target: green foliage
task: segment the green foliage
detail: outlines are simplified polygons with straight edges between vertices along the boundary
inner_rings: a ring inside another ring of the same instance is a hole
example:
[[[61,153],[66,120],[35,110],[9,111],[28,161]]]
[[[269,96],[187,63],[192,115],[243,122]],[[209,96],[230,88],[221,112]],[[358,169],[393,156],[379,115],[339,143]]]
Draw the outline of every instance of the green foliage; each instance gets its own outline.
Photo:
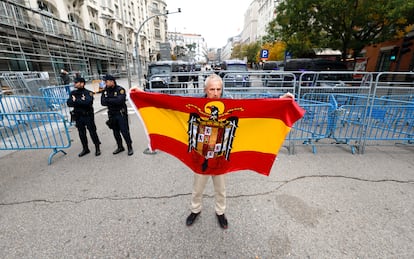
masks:
[[[277,17],[269,25],[268,30],[268,34],[264,39],[268,41],[275,40],[281,40],[287,43],[287,48],[293,53],[295,57],[301,57],[305,56],[315,48],[327,48],[340,49],[345,57],[350,49],[354,51],[354,56],[358,54],[363,47],[367,45],[391,39],[402,33],[406,27],[414,22],[414,2],[403,0],[285,0],[280,3],[277,9]]]
[[[256,62],[258,61],[256,56],[258,52],[259,50],[260,52],[260,45],[258,42],[254,42],[256,43],[252,43],[243,45],[238,44],[234,46],[232,51],[231,58],[236,59],[242,59],[247,58],[247,62]]]
[[[241,44],[238,44],[234,45],[232,50],[231,57],[233,59],[242,59],[243,57],[242,50],[242,46]]]

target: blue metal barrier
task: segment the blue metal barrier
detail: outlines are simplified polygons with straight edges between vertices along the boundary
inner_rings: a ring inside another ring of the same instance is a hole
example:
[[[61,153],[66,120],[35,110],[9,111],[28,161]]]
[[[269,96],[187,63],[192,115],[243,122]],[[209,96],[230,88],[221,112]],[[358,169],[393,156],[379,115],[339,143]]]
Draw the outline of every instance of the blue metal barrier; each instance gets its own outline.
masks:
[[[294,125],[295,134],[289,137],[290,140],[303,140],[309,138],[303,142],[306,144],[311,144],[314,152],[316,152],[315,142],[325,138],[333,139],[335,144],[345,144],[350,146],[353,154],[358,150],[363,153],[367,141],[374,141],[378,143],[380,141],[403,141],[403,143],[414,144],[414,133],[413,129],[414,119],[414,103],[386,98],[374,98],[366,95],[352,94],[310,93],[303,95],[303,99],[298,99],[298,103],[306,110],[305,116]],[[328,107],[321,111],[322,104]]]
[[[56,95],[52,97],[28,96],[0,95],[0,150],[14,150],[37,149],[53,149],[49,157],[48,163],[51,164],[53,156],[59,152],[66,154],[62,149],[70,147],[70,139],[68,131],[69,120],[70,116],[69,109],[66,104],[67,97],[65,98]]]
[[[66,104],[67,99],[61,98],[50,97],[30,96],[23,96],[5,95],[0,100],[0,113],[4,113],[2,114],[3,119],[4,120],[5,115],[8,119],[6,124],[3,120],[2,125],[9,127],[13,127],[20,124],[25,123],[25,116],[19,116],[17,117],[9,114],[17,113],[30,112],[48,112],[52,111],[61,113],[68,122],[70,118],[70,108]]]
[[[290,153],[294,153],[294,141],[302,141],[303,144],[307,145],[311,145],[313,153],[316,153],[316,147],[315,143],[322,139],[329,138],[332,133],[333,124],[332,115],[335,109],[334,105],[330,103],[311,100],[301,99],[298,102],[301,107],[306,111],[304,117],[295,123],[291,131],[288,136]]]
[[[51,86],[43,87],[39,88],[39,90],[44,97],[62,98],[66,98],[66,100],[69,96],[71,91],[70,87],[72,87],[69,85],[61,85],[57,86]]]
[[[388,99],[399,100],[401,101],[414,102],[414,94],[406,94],[404,95],[385,95],[381,96],[381,98]]]
[[[224,98],[274,98],[288,91],[295,94],[297,103],[306,110],[304,117],[293,125],[292,129],[287,138],[291,154],[296,144],[312,145],[312,150],[315,154],[318,146],[344,144],[351,148],[352,153],[364,153],[365,147],[369,145],[377,145],[414,144],[414,72],[398,72],[394,73],[386,72],[377,73],[346,71],[328,71],[314,72],[310,71],[304,72],[299,71],[287,80],[280,74],[276,85],[272,87],[266,86],[262,80],[267,78],[263,72],[249,72],[250,87],[224,87]],[[170,89],[164,93],[181,95],[198,96],[203,95],[202,88],[193,89],[189,87],[184,92],[179,88]]]
[[[48,164],[52,164],[52,159],[54,155],[60,152],[66,155],[66,152],[61,149],[70,147],[71,143],[67,122],[63,115],[57,112],[16,112],[14,113],[0,113],[3,117],[3,121],[10,125],[16,121],[24,121],[24,123],[19,124],[13,128],[9,127],[4,127],[0,128],[0,150],[16,150],[39,149],[53,149],[48,159]],[[14,122],[10,122],[11,119]]]

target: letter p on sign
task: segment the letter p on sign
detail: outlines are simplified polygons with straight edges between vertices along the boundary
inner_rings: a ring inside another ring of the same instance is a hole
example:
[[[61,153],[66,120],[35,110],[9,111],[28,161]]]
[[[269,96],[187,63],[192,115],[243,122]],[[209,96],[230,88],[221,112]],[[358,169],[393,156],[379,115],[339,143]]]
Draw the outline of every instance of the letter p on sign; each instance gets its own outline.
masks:
[[[260,58],[263,60],[267,60],[269,57],[269,51],[266,49],[262,49],[260,53]]]

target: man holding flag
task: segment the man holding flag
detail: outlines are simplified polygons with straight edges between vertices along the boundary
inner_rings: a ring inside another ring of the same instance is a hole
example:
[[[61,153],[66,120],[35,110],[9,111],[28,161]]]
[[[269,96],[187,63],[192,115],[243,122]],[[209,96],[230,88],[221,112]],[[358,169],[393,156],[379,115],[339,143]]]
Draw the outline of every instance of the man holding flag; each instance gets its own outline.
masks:
[[[186,225],[191,226],[201,212],[203,193],[208,180],[211,176],[215,192],[215,211],[219,225],[224,229],[228,229],[228,222],[225,216],[226,202],[225,181],[224,174],[231,172],[243,170],[252,170],[264,175],[269,175],[272,166],[276,158],[277,153],[294,122],[301,118],[304,114],[304,110],[293,101],[293,95],[289,93],[283,94],[281,98],[253,99],[234,99],[222,98],[223,90],[223,82],[220,76],[212,73],[205,81],[204,93],[206,98],[200,98],[177,96],[131,90],[130,95],[131,100],[137,108],[150,140],[149,146],[150,150],[160,149],[178,158],[194,172],[194,180],[191,201],[191,213],[186,220]]]
[[[195,173],[194,176],[193,188],[191,200],[191,214],[187,217],[186,222],[186,226],[191,226],[194,222],[197,217],[200,213],[202,208],[202,203],[203,193],[206,185],[210,176],[210,175],[204,175]],[[215,193],[215,209],[218,222],[221,228],[226,229],[228,228],[228,221],[224,213],[226,206],[225,176],[225,174],[218,175],[211,175],[212,179]],[[212,73],[205,81],[205,85],[204,90],[206,98],[214,99],[218,99],[222,97],[223,91],[223,82],[220,76]],[[281,97],[288,98],[294,98],[293,94],[287,93]]]

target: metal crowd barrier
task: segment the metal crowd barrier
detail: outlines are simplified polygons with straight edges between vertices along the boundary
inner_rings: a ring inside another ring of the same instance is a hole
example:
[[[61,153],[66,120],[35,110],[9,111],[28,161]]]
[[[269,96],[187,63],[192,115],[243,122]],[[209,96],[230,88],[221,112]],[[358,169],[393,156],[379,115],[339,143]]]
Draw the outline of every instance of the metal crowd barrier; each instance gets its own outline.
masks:
[[[1,97],[0,98],[0,112],[3,113],[3,118],[8,113],[31,112],[59,112],[64,117],[66,121],[70,121],[70,108],[66,104],[67,98],[48,97],[32,96],[24,96],[6,95]],[[19,124],[24,123],[24,117],[19,117],[19,120],[11,120],[7,121],[7,126],[3,121],[3,126],[12,127]]]
[[[57,86],[51,86],[39,88],[39,90],[42,95],[45,99],[47,106],[48,107],[52,110],[56,110],[61,111],[65,118],[70,118],[70,111],[66,104],[67,100],[69,97],[71,90],[71,85],[59,85]]]
[[[23,95],[40,95],[38,90],[39,86],[44,86],[48,85],[49,81],[49,76],[47,72],[32,72],[26,71],[28,72],[0,72],[0,83],[3,82],[5,87],[6,85],[14,94]]]
[[[306,110],[304,117],[295,124],[287,137],[286,142],[290,153],[295,153],[295,145],[308,145],[312,147],[312,151],[316,154],[318,148],[325,145],[345,145],[351,148],[352,153],[364,153],[366,147],[373,145],[395,145],[399,144],[408,145],[414,144],[414,73],[380,73],[376,74],[360,72],[357,75],[353,72],[334,71],[322,72],[259,72],[247,72],[248,85],[224,85],[224,98],[277,98],[282,94],[288,92],[295,94],[297,103]],[[49,141],[54,138],[70,140],[64,137],[65,133],[57,133],[52,130],[44,130],[37,134],[27,136],[27,132],[32,132],[41,127],[48,127],[52,124],[65,124],[60,132],[66,132],[70,116],[66,101],[69,95],[69,86],[51,86],[39,88],[43,97],[35,96],[0,96],[0,125],[2,145],[1,149],[51,148],[54,150],[49,158],[50,164],[53,155],[58,152],[58,148],[66,148],[71,144],[63,144],[57,145],[52,142],[42,142],[44,138]],[[203,96],[204,81],[205,77],[214,72],[193,72],[184,74],[189,81],[172,81],[168,84],[162,85],[151,85],[157,81],[150,82],[146,90],[149,91],[188,96]],[[13,139],[28,139],[30,143],[38,143],[30,146],[26,142],[10,141]],[[232,75],[230,71],[224,77],[235,79],[237,75]],[[176,73],[172,77],[178,78],[180,74]],[[55,118],[49,118],[50,114],[55,114]],[[13,145],[7,145],[3,143],[16,143]],[[52,131],[52,135],[47,134]]]
[[[63,115],[57,112],[17,112],[13,113],[0,113],[2,120],[6,124],[12,124],[16,121],[25,122],[19,124],[15,127],[4,127],[0,128],[0,150],[16,150],[39,149],[53,149],[48,159],[48,164],[52,164],[52,159],[54,155],[60,152],[67,154],[62,148],[69,148],[71,144],[67,121],[63,116]]]
[[[59,152],[66,154],[62,149],[70,147],[70,138],[68,130],[70,115],[69,108],[66,104],[67,98],[57,97],[24,96],[4,95],[0,95],[0,150],[15,150],[38,149],[53,149],[47,163],[51,164],[53,156]]]
[[[223,75],[224,89],[224,96],[230,98],[268,98],[277,97],[288,91],[292,93],[295,91],[296,79],[294,74],[289,72],[281,72],[275,73],[243,71],[241,72],[228,71]],[[175,95],[192,96],[203,96],[204,92],[204,81],[206,77],[215,72],[211,71],[203,72],[178,72],[167,74],[160,74],[151,76],[147,81],[146,91],[163,93]]]
[[[70,94],[71,88],[70,90],[70,85],[61,85],[57,86],[50,86],[38,88],[42,96],[45,97],[60,99],[68,99]]]
[[[228,73],[223,78],[224,84],[224,97],[231,98],[276,98],[288,91],[295,94],[297,103],[306,110],[304,117],[295,123],[285,142],[288,146],[289,152],[294,153],[296,145],[309,145],[315,154],[318,148],[325,145],[345,145],[350,147],[352,153],[364,154],[366,146],[377,145],[409,145],[414,144],[414,72],[388,73],[376,73],[345,71],[326,71],[322,72],[302,71],[274,71],[270,72],[258,71],[244,73],[249,83],[237,85],[235,79],[237,74]],[[190,80],[184,87],[149,88],[148,91],[162,92],[170,94],[198,96],[202,96],[204,84],[203,80],[209,73],[198,73],[199,82],[196,89]],[[232,83],[226,85],[226,79]]]

